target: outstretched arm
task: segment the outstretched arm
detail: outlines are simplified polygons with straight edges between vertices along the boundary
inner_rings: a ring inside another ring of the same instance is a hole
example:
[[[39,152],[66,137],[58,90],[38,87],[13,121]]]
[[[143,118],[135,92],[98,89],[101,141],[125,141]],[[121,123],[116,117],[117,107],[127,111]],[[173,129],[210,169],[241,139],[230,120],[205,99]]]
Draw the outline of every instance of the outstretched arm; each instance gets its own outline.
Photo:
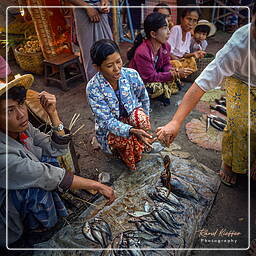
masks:
[[[183,99],[179,107],[171,121],[169,123],[162,127],[158,127],[156,131],[158,139],[164,144],[168,146],[171,144],[177,135],[183,122],[186,117],[196,105],[205,92],[195,83],[192,84],[192,85],[183,98]]]
[[[110,187],[96,181],[88,179],[74,175],[73,181],[70,188],[73,189],[80,189],[91,190],[95,190],[99,192],[101,194],[108,199],[108,205],[112,203],[115,199],[115,195],[113,189]]]

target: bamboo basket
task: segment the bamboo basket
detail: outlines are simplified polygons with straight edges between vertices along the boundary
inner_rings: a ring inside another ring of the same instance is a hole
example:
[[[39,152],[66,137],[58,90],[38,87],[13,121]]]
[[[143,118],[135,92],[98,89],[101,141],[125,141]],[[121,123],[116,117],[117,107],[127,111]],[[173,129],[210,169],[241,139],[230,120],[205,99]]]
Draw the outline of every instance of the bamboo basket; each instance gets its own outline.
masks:
[[[186,78],[186,81],[192,82],[196,81],[195,80],[201,73],[206,67],[215,57],[213,54],[208,53],[205,57],[201,59],[197,59],[196,61],[197,67],[197,71],[196,71]]]
[[[16,46],[14,49],[14,54],[16,61],[22,70],[26,71],[40,75],[44,74],[43,73],[43,60],[44,60],[42,52],[30,53],[22,53],[18,51],[19,46]]]

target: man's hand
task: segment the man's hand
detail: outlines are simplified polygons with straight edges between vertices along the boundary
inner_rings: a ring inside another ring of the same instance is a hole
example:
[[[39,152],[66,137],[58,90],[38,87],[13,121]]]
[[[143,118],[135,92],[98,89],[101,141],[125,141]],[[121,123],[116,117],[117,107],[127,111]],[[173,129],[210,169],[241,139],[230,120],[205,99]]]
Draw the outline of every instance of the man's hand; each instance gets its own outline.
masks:
[[[116,198],[114,192],[114,190],[110,187],[103,184],[102,183],[99,187],[98,192],[108,199],[108,201],[107,205],[109,205],[114,202],[114,201]]]
[[[173,141],[177,135],[180,129],[180,126],[182,126],[175,121],[171,121],[166,125],[162,127],[158,127],[156,131],[157,137],[160,142],[168,147],[170,146],[170,145]]]
[[[155,140],[153,140],[150,144],[148,139],[153,139],[153,138],[152,135],[151,135],[142,129],[131,128],[130,130],[130,134],[133,134],[138,138],[147,146],[150,148],[152,148],[152,147],[151,143]]]
[[[48,114],[50,116],[56,112],[56,99],[55,95],[49,93],[45,91],[44,91],[40,93],[39,92],[39,96],[40,102],[41,104],[44,109]]]
[[[92,7],[87,8],[85,9],[89,18],[92,23],[96,23],[100,21],[100,15],[98,11],[94,8]]]
[[[70,188],[73,189],[84,189],[88,191],[91,190],[95,190],[101,194],[108,199],[108,205],[112,203],[115,199],[115,195],[113,189],[110,187],[94,180],[89,179],[74,175],[74,177]]]

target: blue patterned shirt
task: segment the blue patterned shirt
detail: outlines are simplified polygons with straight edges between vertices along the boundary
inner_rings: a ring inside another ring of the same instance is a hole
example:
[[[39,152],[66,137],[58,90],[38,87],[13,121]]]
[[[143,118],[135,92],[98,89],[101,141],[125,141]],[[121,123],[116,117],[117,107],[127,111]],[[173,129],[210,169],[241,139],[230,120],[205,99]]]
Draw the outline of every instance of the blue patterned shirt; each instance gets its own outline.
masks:
[[[119,101],[113,89],[108,81],[103,76],[99,71],[88,83],[86,90],[86,94],[88,99],[89,104],[95,116],[95,123],[96,137],[101,146],[103,151],[110,153],[112,153],[108,145],[107,137],[110,132],[118,136],[129,137],[129,131],[132,126],[119,121],[120,115]],[[124,107],[129,116],[135,108],[143,108],[146,114],[149,115],[150,101],[146,90],[142,80],[137,71],[129,68],[122,68],[121,73],[121,77],[119,80],[119,85],[120,97]]]

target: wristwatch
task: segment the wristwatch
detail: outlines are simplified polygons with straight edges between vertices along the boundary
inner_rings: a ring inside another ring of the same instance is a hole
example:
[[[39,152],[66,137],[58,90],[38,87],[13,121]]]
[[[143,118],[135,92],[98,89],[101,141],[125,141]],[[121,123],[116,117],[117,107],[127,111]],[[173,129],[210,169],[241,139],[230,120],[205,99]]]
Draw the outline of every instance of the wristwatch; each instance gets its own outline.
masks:
[[[60,123],[59,125],[55,127],[56,126],[53,126],[51,127],[53,131],[55,131],[59,132],[63,130],[64,128],[64,127],[63,123]]]

